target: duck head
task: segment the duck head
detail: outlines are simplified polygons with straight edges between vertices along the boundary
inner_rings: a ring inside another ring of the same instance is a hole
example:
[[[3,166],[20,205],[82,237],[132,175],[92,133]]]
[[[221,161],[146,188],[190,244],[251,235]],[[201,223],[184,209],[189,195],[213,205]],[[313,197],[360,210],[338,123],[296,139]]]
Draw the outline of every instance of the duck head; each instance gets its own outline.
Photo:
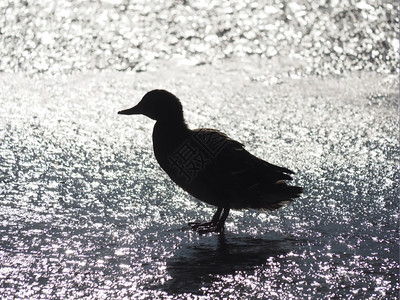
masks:
[[[152,90],[144,95],[140,102],[135,106],[129,109],[123,110],[118,112],[118,114],[130,115],[137,114],[141,114],[146,116],[154,120],[159,121],[174,121],[183,122],[183,114],[182,105],[180,101],[176,96],[169,92],[165,90]]]

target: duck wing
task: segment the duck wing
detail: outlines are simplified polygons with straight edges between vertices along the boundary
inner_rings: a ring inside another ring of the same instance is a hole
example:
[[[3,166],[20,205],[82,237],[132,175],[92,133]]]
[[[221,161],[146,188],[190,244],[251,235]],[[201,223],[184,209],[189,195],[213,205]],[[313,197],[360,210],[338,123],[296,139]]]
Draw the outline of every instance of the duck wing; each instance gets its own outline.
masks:
[[[299,197],[302,190],[300,187],[288,186],[284,180],[292,180],[291,176],[295,173],[289,169],[269,163],[253,155],[246,150],[242,144],[232,139],[225,134],[219,131],[211,129],[199,129],[193,131],[193,137],[202,148],[206,149],[212,159],[208,165],[199,174],[203,182],[223,197],[230,198],[226,200],[232,208],[245,208],[276,209],[290,202],[295,198]]]

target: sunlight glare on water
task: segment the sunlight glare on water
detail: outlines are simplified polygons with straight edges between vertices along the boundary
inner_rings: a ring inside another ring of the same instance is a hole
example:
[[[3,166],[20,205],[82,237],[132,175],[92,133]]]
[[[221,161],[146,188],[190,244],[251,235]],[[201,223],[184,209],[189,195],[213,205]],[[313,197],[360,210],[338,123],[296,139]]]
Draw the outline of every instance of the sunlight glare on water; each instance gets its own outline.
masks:
[[[1,132],[1,210],[0,270],[1,294],[7,298],[69,297],[74,298],[171,297],[175,298],[220,296],[242,298],[367,297],[392,298],[398,289],[397,202],[398,165],[394,94],[373,96],[363,82],[371,79],[352,79],[351,85],[365,92],[349,101],[345,93],[343,98],[330,101],[336,91],[325,82],[325,96],[316,91],[299,94],[299,83],[294,81],[276,88],[274,94],[262,97],[267,88],[244,80],[247,87],[245,96],[240,85],[224,92],[231,102],[209,102],[203,95],[183,92],[181,96],[189,125],[219,128],[247,145],[247,149],[261,157],[297,170],[296,184],[306,187],[305,196],[277,212],[234,211],[228,219],[225,235],[199,235],[188,230],[186,222],[196,220],[205,220],[211,217],[213,209],[190,197],[173,184],[157,165],[152,152],[151,132],[154,122],[142,116],[124,118],[115,114],[120,109],[134,105],[150,86],[149,74],[134,75],[113,74],[79,76],[46,80],[1,76],[1,99],[13,99],[13,103],[2,100],[1,121],[6,125]],[[217,71],[212,77],[205,76],[201,84],[208,87],[211,93],[228,78]],[[177,89],[175,78],[163,83],[171,90]]]
[[[340,1],[311,1],[301,0],[294,2],[270,1],[266,3],[235,1],[213,1],[209,3],[196,1],[87,1],[54,1],[50,0],[30,2],[5,0],[0,2],[0,47],[1,51],[0,70],[8,72],[24,71],[29,74],[45,73],[56,74],[91,70],[144,71],[156,68],[158,61],[179,58],[193,64],[215,63],[220,60],[252,55],[263,59],[282,58],[286,61],[279,67],[297,77],[307,74],[340,74],[356,70],[378,71],[382,73],[394,73],[397,69],[399,42],[398,18],[397,11],[398,3],[393,1],[379,1],[368,3],[362,0]]]
[[[167,1],[18,1],[0,1],[0,201],[0,298],[5,299],[293,299],[396,299],[399,294],[398,202],[399,197],[398,84],[398,3],[354,1],[269,1],[265,4],[252,1]],[[286,207],[274,212],[232,211],[227,221],[225,233],[200,235],[189,230],[187,222],[209,220],[214,212],[213,208],[191,197],[174,184],[160,168],[153,155],[151,134],[154,122],[143,116],[120,116],[117,111],[134,106],[148,90],[164,87],[181,98],[188,124],[192,127],[217,128],[244,144],[251,153],[270,162],[296,170],[294,184],[305,187],[304,195]]]

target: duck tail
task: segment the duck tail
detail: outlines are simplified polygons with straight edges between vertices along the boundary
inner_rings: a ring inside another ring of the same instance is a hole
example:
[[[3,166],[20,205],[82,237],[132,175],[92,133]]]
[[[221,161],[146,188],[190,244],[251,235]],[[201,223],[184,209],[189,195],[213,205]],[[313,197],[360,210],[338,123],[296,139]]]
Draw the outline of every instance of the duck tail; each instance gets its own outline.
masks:
[[[296,186],[288,186],[284,180],[278,180],[270,192],[264,195],[262,203],[260,208],[266,210],[274,210],[285,206],[290,203],[297,198],[300,197],[303,192],[303,188]]]
[[[303,192],[303,188],[302,187],[294,186],[289,186],[284,180],[280,180],[276,182],[275,185],[280,192],[285,195],[291,198],[296,198],[300,197]]]

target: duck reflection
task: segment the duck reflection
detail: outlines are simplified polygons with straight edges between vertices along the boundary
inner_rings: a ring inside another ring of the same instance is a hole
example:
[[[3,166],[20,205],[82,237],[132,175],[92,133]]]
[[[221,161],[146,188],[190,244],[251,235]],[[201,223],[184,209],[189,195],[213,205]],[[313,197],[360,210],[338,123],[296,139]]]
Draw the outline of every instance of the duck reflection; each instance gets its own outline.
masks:
[[[174,257],[167,261],[167,271],[172,278],[165,283],[162,289],[172,293],[193,293],[200,292],[200,288],[206,286],[211,285],[218,275],[224,275],[233,274],[238,271],[250,271],[265,263],[269,257],[275,257],[286,254],[291,251],[294,241],[289,239],[282,238],[274,239],[266,239],[247,237],[235,237],[231,235],[227,236],[222,232],[216,241],[216,236],[206,237],[200,241],[198,245],[187,245],[176,251]]]

